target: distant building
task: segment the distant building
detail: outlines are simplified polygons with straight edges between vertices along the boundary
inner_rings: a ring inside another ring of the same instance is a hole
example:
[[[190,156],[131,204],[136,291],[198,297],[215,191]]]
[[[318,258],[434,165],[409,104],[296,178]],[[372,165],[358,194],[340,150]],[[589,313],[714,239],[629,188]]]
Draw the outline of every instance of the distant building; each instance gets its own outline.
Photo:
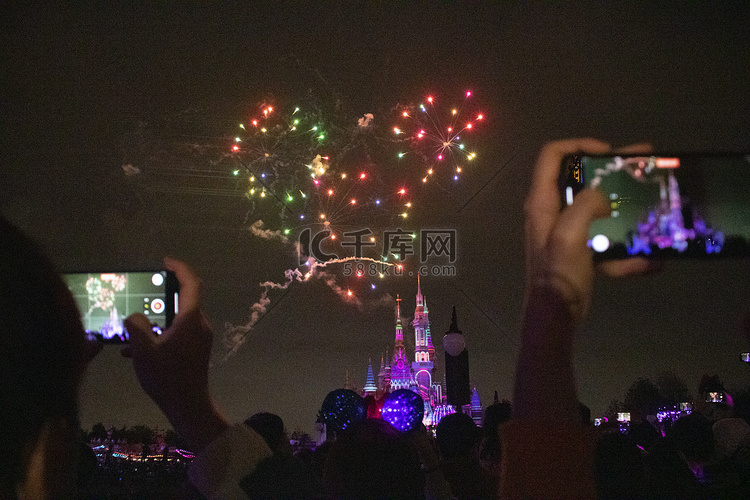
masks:
[[[400,303],[402,299],[397,296],[394,345],[390,360],[387,352],[382,355],[379,371],[376,378],[373,371],[371,357],[368,362],[367,375],[364,388],[359,392],[363,396],[373,396],[382,406],[382,401],[389,393],[399,389],[408,389],[420,394],[425,403],[424,426],[429,427],[436,425],[443,416],[456,412],[454,408],[446,402],[443,377],[436,377],[435,352],[430,328],[429,313],[426,298],[421,291],[421,282],[418,280],[414,318],[410,325],[414,328],[415,344],[412,362],[404,343],[404,328],[401,320]],[[470,404],[461,409],[480,423],[483,409],[475,387]],[[347,387],[352,388],[347,372]]]

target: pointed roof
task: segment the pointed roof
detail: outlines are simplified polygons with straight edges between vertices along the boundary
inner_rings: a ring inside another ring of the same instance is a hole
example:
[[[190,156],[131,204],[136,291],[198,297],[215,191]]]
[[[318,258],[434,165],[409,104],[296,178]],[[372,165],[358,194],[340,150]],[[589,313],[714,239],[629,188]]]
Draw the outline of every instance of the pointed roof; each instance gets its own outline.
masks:
[[[476,388],[474,386],[473,391],[471,397],[471,405],[472,409],[481,409],[481,402],[480,397]]]
[[[403,329],[400,318],[400,302],[401,300],[399,295],[397,295],[396,322],[395,347],[396,350],[403,347]],[[395,350],[394,353],[395,356]]]
[[[457,318],[456,307],[454,304],[452,311],[452,317],[451,324],[447,333],[462,333],[457,324]]]
[[[365,393],[373,393],[377,391],[377,387],[375,384],[373,371],[372,367],[371,358],[368,358],[368,372],[366,382],[364,388]]]

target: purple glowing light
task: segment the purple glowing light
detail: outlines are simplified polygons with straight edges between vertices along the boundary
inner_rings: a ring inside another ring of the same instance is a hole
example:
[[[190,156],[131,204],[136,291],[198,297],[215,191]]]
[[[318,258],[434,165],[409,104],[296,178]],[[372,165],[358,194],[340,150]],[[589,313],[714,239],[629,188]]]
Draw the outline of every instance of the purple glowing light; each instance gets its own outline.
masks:
[[[407,432],[416,429],[421,425],[424,414],[424,402],[420,395],[408,389],[399,389],[390,394],[383,405],[382,412],[382,418],[400,431]]]

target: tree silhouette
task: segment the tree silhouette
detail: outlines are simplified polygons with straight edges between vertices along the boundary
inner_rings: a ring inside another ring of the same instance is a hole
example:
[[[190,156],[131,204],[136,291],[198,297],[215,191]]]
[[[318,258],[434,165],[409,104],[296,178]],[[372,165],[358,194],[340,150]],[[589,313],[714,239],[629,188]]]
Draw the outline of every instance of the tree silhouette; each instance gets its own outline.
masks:
[[[620,400],[612,399],[604,414],[604,418],[605,417],[611,422],[616,421],[618,413],[623,411],[623,404]]]
[[[93,425],[90,433],[89,434],[89,439],[97,439],[104,440],[107,436],[107,430],[101,421]]]
[[[667,371],[660,373],[654,382],[659,391],[663,400],[661,405],[668,406],[678,406],[680,403],[692,401],[692,397],[688,388],[684,381],[673,372]]]
[[[153,429],[144,425],[136,425],[128,429],[127,436],[128,442],[135,444],[139,443],[145,445],[149,445],[154,441],[155,433]]]
[[[640,413],[644,415],[655,414],[658,409],[662,404],[662,397],[657,387],[650,379],[644,378],[640,378],[631,385],[626,394],[623,403],[623,407],[625,411],[636,413]]]
[[[659,374],[654,382],[647,378],[638,378],[629,388],[621,405],[622,411],[636,412],[645,415],[654,415],[660,408],[678,407],[680,403],[693,401],[690,393],[684,381],[673,372],[666,371]]]

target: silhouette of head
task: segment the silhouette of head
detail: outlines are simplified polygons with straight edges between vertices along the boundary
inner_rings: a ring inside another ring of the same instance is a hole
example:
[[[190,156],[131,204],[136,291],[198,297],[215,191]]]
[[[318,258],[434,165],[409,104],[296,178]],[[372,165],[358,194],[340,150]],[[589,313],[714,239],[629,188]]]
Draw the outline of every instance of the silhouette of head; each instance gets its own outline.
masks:
[[[278,415],[265,412],[261,412],[253,415],[244,421],[244,423],[260,434],[266,442],[273,452],[278,450],[284,437],[284,424],[282,419]]]
[[[446,458],[450,458],[467,455],[479,440],[481,437],[481,431],[470,416],[459,412],[444,416],[438,424],[436,432],[436,439],[438,447],[442,455]]]
[[[339,436],[332,446],[325,466],[324,479],[325,488],[332,498],[380,499],[387,498],[423,498],[425,481],[416,449],[412,447],[407,434],[401,433],[385,421],[378,419],[368,419],[356,423]]]
[[[79,382],[85,367],[84,354],[85,336],[77,307],[72,296],[57,270],[38,247],[18,229],[0,216],[0,322],[0,451],[0,498],[24,478],[26,465],[24,455],[35,442],[45,426],[54,421],[56,438],[61,439],[65,433],[62,428],[78,429],[77,410],[77,394]],[[63,467],[65,460],[58,457],[47,466]],[[77,446],[70,452],[75,456]],[[74,446],[74,439],[69,444]]]

